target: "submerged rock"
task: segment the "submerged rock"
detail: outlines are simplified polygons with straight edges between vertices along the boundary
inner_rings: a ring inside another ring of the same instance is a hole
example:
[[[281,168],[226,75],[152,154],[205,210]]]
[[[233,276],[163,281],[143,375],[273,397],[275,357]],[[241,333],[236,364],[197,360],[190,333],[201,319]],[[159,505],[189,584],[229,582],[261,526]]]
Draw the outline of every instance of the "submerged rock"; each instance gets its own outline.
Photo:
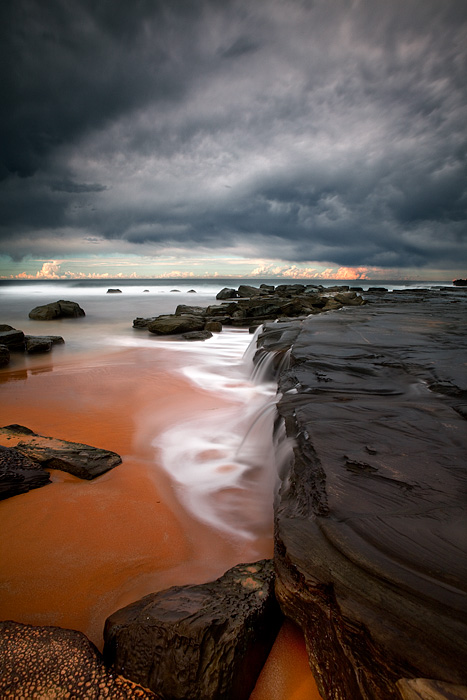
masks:
[[[158,593],[149,595],[111,615],[106,622],[104,656],[106,663],[132,680],[160,693],[169,700],[247,700],[270,650],[281,623],[281,615],[274,596],[274,577],[272,560],[236,566],[214,582],[198,585],[174,587]]]
[[[106,293],[109,294],[114,294],[121,293],[123,292],[119,289],[115,288],[109,288]]]
[[[6,700],[41,698],[49,700],[60,700],[64,698],[78,698],[88,700],[101,700],[108,698],[114,700],[128,700],[136,698],[157,700],[157,695],[120,676],[114,674],[105,667],[101,655],[92,643],[81,632],[57,627],[44,627],[27,625],[10,621],[0,622],[0,696]]]
[[[14,447],[17,451],[48,469],[58,469],[69,473],[82,479],[90,480],[108,471],[122,462],[121,457],[116,453],[84,444],[62,440],[56,438],[40,436],[24,426],[14,425],[0,428],[0,444],[6,447]]]
[[[285,470],[275,511],[275,560],[277,571],[276,592],[283,611],[300,625],[306,638],[310,663],[321,693],[326,700],[400,700],[399,679],[430,678],[438,684],[467,684],[467,617],[465,611],[467,568],[465,505],[467,434],[459,406],[467,394],[465,370],[466,338],[458,332],[467,313],[467,300],[452,304],[452,296],[424,294],[423,302],[411,295],[403,304],[386,297],[372,304],[370,313],[363,308],[349,309],[344,315],[328,314],[303,320],[294,340],[294,328],[265,329],[271,349],[284,349],[283,336],[290,333],[292,348],[289,368],[281,373],[279,411],[295,444],[289,465]],[[427,692],[419,698],[438,697]],[[449,387],[449,392],[438,392],[439,387]]]
[[[29,312],[29,318],[36,320],[52,320],[66,318],[76,318],[85,316],[85,312],[76,302],[63,300],[59,300],[59,301],[36,307]]]
[[[38,488],[50,483],[49,473],[43,469],[39,463],[30,459],[14,448],[7,448],[0,445],[0,500],[6,499],[22,493],[25,493],[32,489]]]
[[[212,333],[208,330],[202,330],[200,331],[193,331],[181,334],[181,336],[184,340],[191,341],[203,341],[208,339],[212,337]]]
[[[64,339],[60,336],[39,336],[25,335],[25,349],[28,354],[32,354],[49,352],[52,348],[53,345],[60,344],[64,344]]]

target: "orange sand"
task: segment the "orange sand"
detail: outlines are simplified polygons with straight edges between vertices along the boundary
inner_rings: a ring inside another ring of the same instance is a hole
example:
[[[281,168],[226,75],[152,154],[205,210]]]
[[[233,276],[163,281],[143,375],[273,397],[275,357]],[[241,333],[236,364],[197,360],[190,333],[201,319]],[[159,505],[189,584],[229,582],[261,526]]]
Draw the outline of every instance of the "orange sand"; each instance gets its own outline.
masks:
[[[35,360],[33,367],[0,371],[0,425],[21,424],[41,434],[112,450],[124,457],[121,465],[90,483],[55,470],[51,475],[54,483],[0,503],[0,618],[38,625],[57,625],[83,631],[100,649],[105,618],[119,608],[147,594],[174,585],[203,582],[218,577],[235,564],[272,556],[272,536],[245,542],[220,533],[195,520],[178,504],[172,483],[157,466],[157,453],[150,443],[159,432],[197,412],[219,410],[229,404],[223,398],[197,388],[170,370],[183,360],[173,352],[139,348],[104,355],[62,356],[54,366],[52,356]],[[320,696],[310,694],[311,675],[306,662],[303,644],[291,626],[284,626],[251,700],[312,700]]]

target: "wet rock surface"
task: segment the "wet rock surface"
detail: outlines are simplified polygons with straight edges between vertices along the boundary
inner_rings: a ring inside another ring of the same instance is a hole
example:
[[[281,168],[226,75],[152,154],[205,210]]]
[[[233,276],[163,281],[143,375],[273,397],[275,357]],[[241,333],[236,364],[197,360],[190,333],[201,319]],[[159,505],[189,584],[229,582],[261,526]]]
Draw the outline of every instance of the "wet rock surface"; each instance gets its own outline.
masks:
[[[106,622],[104,656],[107,664],[136,682],[160,693],[167,700],[247,700],[273,643],[281,623],[281,614],[274,596],[274,576],[272,560],[264,560],[251,564],[238,565],[213,582],[200,585],[175,587],[146,597],[114,613]]]
[[[0,500],[6,499],[11,497],[45,485],[51,482],[48,474],[40,465],[13,448],[7,448],[0,445]]]
[[[106,698],[117,700],[137,698],[158,699],[155,694],[110,671],[104,666],[101,655],[91,642],[81,632],[55,627],[38,627],[8,621],[0,623],[0,697],[6,700],[15,700],[37,698],[56,700],[67,698],[82,698],[88,700],[102,700]]]
[[[283,479],[276,510],[275,560],[278,576],[276,590],[282,609],[304,630],[312,668],[324,699],[332,700],[384,700],[401,697],[395,683],[400,679],[431,678],[440,683],[467,685],[466,547],[467,522],[465,512],[467,435],[465,417],[467,340],[465,334],[467,295],[449,290],[390,293],[378,290],[364,294],[372,303],[357,309],[351,308],[309,319],[265,331],[265,342],[277,352],[287,348],[286,334],[292,341],[290,368],[281,372],[279,411],[285,421],[287,434],[295,440],[294,455]]]
[[[18,330],[6,324],[0,324],[0,367],[7,365],[10,361],[11,357],[11,353],[23,353],[34,354],[50,352],[53,346],[59,344],[64,344],[64,339],[60,336],[41,336],[25,335],[22,330]]]
[[[42,436],[23,426],[11,425],[0,428],[0,445],[9,448],[13,448],[24,456],[48,469],[58,469],[69,473],[82,479],[90,480],[108,471],[121,463],[121,457],[116,453],[84,444],[67,441],[51,437]]]
[[[52,320],[66,318],[76,318],[85,316],[85,312],[76,302],[65,300],[61,300],[36,307],[29,312],[29,318],[36,320]]]
[[[254,328],[267,321],[284,318],[303,318],[309,315],[341,308],[346,305],[357,306],[364,304],[364,299],[346,285],[329,288],[313,285],[294,284],[274,286],[263,284],[259,287],[241,284],[237,290],[224,288],[215,297],[223,303],[210,305],[206,308],[197,306],[179,305],[174,314],[148,318],[137,317],[133,322],[133,328],[146,329],[158,335],[178,335],[193,331],[212,330],[210,324],[224,325]]]

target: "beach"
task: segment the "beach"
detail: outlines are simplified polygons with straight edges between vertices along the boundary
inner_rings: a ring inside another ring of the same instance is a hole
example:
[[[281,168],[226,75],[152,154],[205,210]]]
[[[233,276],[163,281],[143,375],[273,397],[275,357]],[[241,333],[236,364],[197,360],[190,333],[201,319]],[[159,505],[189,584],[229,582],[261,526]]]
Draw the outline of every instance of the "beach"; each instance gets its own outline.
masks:
[[[86,318],[55,322],[31,322],[25,311],[36,304],[39,295],[1,302],[4,321],[29,333],[62,335],[66,342],[45,356],[14,356],[9,366],[0,371],[1,392],[0,425],[21,424],[40,434],[83,443],[117,452],[123,459],[122,464],[93,481],[83,481],[58,470],[51,471],[52,484],[3,501],[0,505],[2,533],[0,618],[36,625],[55,625],[82,631],[102,650],[104,620],[116,610],[146,595],[174,585],[200,583],[215,579],[236,564],[273,556],[273,495],[276,478],[272,440],[272,427],[276,387],[272,384],[255,384],[250,377],[250,359],[244,357],[252,338],[247,329],[226,329],[206,343],[185,343],[160,339],[132,329],[132,317],[123,318],[133,306],[134,317],[143,315],[141,299],[156,312],[174,309],[176,303],[193,302],[192,291],[166,292],[150,303],[138,288],[132,299],[108,295],[103,288],[86,299],[68,292],[68,298],[77,298],[86,312]],[[289,624],[280,634],[253,698],[310,698],[314,687],[300,632]],[[288,682],[270,684],[278,675]],[[214,290],[208,294],[200,296],[214,299]]]

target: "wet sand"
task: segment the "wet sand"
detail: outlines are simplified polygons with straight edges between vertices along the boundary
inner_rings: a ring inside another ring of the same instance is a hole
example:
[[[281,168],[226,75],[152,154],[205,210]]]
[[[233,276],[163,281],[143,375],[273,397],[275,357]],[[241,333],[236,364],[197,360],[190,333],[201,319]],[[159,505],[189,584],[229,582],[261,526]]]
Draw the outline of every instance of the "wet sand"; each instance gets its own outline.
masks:
[[[101,649],[105,618],[119,608],[151,592],[175,585],[204,582],[218,577],[235,564],[272,556],[272,527],[252,538],[235,537],[210,527],[188,513],[179,503],[175,485],[158,465],[158,451],[151,442],[175,423],[205,411],[210,416],[231,406],[229,399],[200,388],[172,370],[187,360],[174,354],[140,347],[106,354],[96,353],[69,358],[62,354],[54,366],[52,356],[35,361],[30,367],[0,373],[1,390],[0,425],[22,424],[41,434],[89,444],[118,452],[123,458],[123,464],[92,482],[85,482],[59,471],[52,472],[52,484],[0,503],[0,618],[38,625],[57,625],[82,631]],[[254,695],[254,700],[313,698],[311,694],[272,694],[269,683],[286,669],[280,660],[294,658],[304,677],[312,678],[299,639],[286,629],[275,644],[273,657]],[[227,495],[219,491],[218,499]]]

